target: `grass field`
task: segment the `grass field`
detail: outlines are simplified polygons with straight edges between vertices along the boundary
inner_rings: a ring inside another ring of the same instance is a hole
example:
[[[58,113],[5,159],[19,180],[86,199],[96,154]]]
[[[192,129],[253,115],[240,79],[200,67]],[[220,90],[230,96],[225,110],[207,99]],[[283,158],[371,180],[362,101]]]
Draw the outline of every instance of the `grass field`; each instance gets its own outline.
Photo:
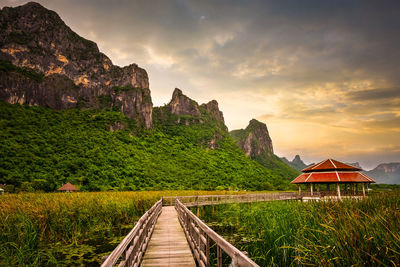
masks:
[[[146,191],[142,192],[118,192],[52,193],[36,193],[0,195],[0,266],[7,266],[26,265],[35,266],[73,265],[98,266],[102,256],[110,253],[129,231],[144,212],[163,196],[188,195],[221,194],[233,193],[226,191]]]
[[[243,251],[247,251],[252,259],[261,266],[285,266],[300,265],[323,266],[398,266],[400,262],[400,192],[375,194],[361,201],[325,202],[316,202],[280,201],[263,203],[241,204],[234,204],[203,207],[200,211],[200,217],[218,233],[224,236],[234,245]]]

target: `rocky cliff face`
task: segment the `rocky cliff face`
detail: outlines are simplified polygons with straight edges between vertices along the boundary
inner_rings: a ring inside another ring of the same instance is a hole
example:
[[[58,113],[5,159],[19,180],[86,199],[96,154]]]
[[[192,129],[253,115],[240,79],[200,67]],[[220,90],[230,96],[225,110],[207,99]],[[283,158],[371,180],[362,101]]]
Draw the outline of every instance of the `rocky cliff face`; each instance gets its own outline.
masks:
[[[205,109],[209,115],[215,119],[216,120],[224,124],[225,124],[223,115],[222,111],[219,110],[218,102],[215,100],[213,100],[205,104],[202,104],[201,107]]]
[[[184,95],[180,89],[176,88],[175,89],[170,102],[168,105],[169,108],[171,113],[177,115],[187,115],[199,117],[201,114],[197,102]]]
[[[273,148],[272,141],[269,134],[266,124],[265,124],[254,119],[252,119],[246,129],[235,130],[230,132],[230,134],[234,139],[238,145],[244,152],[248,156],[252,158],[256,158],[264,155],[268,156],[269,155],[273,155]]]
[[[152,127],[152,104],[149,87],[147,72],[134,64],[122,68],[114,65],[109,58],[100,52],[96,44],[79,36],[68,27],[55,12],[48,10],[39,4],[31,2],[15,8],[4,7],[0,12],[0,99],[12,103],[47,106],[57,109],[64,109],[74,107],[117,107],[129,117],[140,121],[148,128]]]
[[[195,100],[193,100],[185,95],[183,93],[180,89],[176,88],[173,93],[172,98],[167,107],[172,114],[180,116],[183,115],[187,115],[193,117],[186,120],[186,124],[195,123],[203,123],[209,119],[216,121],[226,132],[228,128],[225,126],[223,114],[219,109],[218,103],[216,100],[212,100],[208,103],[199,105]],[[178,119],[180,123],[181,120]]]

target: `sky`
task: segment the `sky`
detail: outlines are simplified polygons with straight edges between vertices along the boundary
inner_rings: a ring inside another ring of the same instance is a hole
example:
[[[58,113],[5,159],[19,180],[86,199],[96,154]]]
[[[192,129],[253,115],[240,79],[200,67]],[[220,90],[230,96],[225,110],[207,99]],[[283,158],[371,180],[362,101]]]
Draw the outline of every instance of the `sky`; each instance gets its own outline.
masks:
[[[291,159],[298,153],[306,163],[318,162],[329,157],[346,162],[359,162],[364,169],[370,169],[383,162],[400,162],[400,1],[306,0],[247,1],[243,0],[158,0],[154,1],[114,0],[44,0],[38,2],[58,13],[65,23],[80,35],[97,43],[100,49],[117,65],[124,66],[134,62],[148,71],[154,106],[159,106],[169,102],[174,88],[178,87],[187,95],[200,103],[217,100],[230,130],[246,127],[253,117],[267,124],[276,154]],[[27,1],[0,0],[0,6],[17,6]]]

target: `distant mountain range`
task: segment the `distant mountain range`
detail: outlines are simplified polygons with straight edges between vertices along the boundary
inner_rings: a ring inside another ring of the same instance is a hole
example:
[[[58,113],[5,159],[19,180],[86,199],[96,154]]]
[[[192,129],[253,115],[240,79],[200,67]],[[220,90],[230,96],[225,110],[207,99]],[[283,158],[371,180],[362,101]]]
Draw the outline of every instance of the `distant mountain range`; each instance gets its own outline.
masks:
[[[283,157],[280,159],[284,162],[291,167],[299,171],[303,170],[305,168],[314,164],[315,163],[312,163],[308,165],[303,162],[299,155],[296,155],[292,161],[289,161],[287,158]]]
[[[377,183],[384,184],[400,184],[400,163],[383,163],[381,164],[380,164],[375,168],[369,171],[365,171],[365,174],[376,180]]]

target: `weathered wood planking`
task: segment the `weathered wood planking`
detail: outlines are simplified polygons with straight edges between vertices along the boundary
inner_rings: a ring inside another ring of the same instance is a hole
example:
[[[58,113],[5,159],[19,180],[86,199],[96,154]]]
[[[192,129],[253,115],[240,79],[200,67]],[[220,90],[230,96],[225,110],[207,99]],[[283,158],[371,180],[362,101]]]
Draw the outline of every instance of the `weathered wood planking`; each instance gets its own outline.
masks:
[[[182,267],[191,266],[196,266],[194,259],[182,228],[179,222],[177,212],[173,206],[162,207],[162,212],[157,221],[151,238],[141,264],[142,267],[169,266],[184,266]]]

